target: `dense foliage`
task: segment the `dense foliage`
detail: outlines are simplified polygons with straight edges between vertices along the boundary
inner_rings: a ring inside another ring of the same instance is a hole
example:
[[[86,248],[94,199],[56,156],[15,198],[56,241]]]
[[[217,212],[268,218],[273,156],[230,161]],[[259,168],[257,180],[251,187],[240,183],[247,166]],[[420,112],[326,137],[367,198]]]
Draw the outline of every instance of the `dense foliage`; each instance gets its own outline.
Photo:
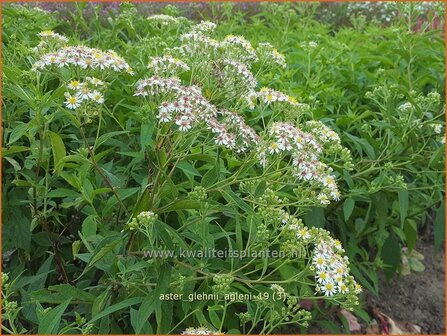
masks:
[[[252,15],[229,3],[194,9],[195,20],[182,17],[180,9],[167,5],[161,14],[146,16],[132,4],[95,6],[78,3],[60,16],[35,8],[12,5],[3,6],[2,87],[2,203],[4,272],[2,278],[4,330],[9,333],[272,333],[305,331],[311,321],[322,320],[333,306],[346,308],[368,320],[357,299],[362,286],[377,294],[379,268],[389,275],[423,270],[419,260],[409,257],[422,230],[433,231],[435,246],[440,247],[444,236],[444,115],[444,38],[438,30],[432,30],[435,12],[421,16],[416,4],[395,5],[390,20],[377,18],[370,21],[355,6],[345,25],[316,4],[260,4]],[[190,297],[193,293],[217,296],[206,298]]]

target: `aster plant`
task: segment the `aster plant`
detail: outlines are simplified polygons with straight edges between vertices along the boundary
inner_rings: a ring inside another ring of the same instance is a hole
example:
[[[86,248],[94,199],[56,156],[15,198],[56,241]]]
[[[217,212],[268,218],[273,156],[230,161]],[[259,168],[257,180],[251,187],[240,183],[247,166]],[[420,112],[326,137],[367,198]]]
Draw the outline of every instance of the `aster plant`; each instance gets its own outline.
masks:
[[[214,258],[202,259],[173,257],[173,274],[182,293],[199,290],[219,294],[222,298],[233,292],[252,295],[253,300],[210,300],[181,303],[194,316],[186,316],[179,326],[195,325],[184,330],[183,334],[211,334],[227,332],[233,327],[243,333],[269,333],[281,331],[287,325],[307,326],[311,314],[299,306],[302,299],[323,300],[349,308],[358,304],[357,297],[361,289],[349,272],[349,260],[343,256],[343,246],[324,229],[306,226],[300,218],[315,206],[324,206],[340,198],[334,168],[351,168],[350,152],[341,145],[338,135],[322,123],[309,119],[309,107],[285,93],[259,85],[257,78],[267,71],[278,71],[286,66],[285,56],[281,54],[269,43],[261,43],[255,48],[242,36],[227,36],[220,41],[212,36],[216,26],[210,22],[202,22],[181,36],[179,45],[165,49],[164,55],[152,57],[148,65],[148,76],[137,81],[134,96],[141,98],[143,119],[150,120],[150,125],[155,124],[153,150],[156,174],[147,187],[149,198],[146,208],[159,215],[149,234],[145,225],[128,227],[132,237],[139,235],[139,243],[132,245],[131,250],[141,252],[150,245],[159,249],[186,248],[194,251],[206,248],[251,251],[276,250],[284,253],[282,258]],[[182,184],[179,195],[167,195],[175,173],[183,172],[189,179]],[[167,230],[165,240],[157,230]],[[172,225],[173,217],[178,224]]]
[[[85,218],[82,232],[73,246],[73,256],[86,265],[77,277],[90,284],[92,271],[104,286],[98,297],[117,289],[122,302],[141,306],[129,316],[133,331],[149,333],[220,334],[229,332],[246,333],[276,333],[286,331],[288,327],[307,327],[313,315],[302,306],[303,299],[352,309],[356,306],[361,288],[350,274],[349,263],[342,245],[325,230],[303,222],[302,218],[314,207],[324,207],[340,198],[336,180],[340,169],[351,169],[350,152],[342,146],[338,134],[319,121],[312,120],[309,106],[275,88],[263,87],[261,81],[265,73],[279,73],[287,66],[285,57],[266,41],[254,46],[243,37],[230,35],[222,39],[215,38],[216,24],[202,21],[179,36],[178,41],[158,54],[148,56],[147,68],[136,75],[127,62],[114,51],[104,51],[84,46],[69,46],[66,37],[53,32],[41,32],[42,42],[35,48],[36,58],[33,67],[37,77],[50,76],[59,80],[65,99],[60,95],[60,108],[77,129],[82,139],[70,155],[58,158],[53,171],[80,194],[66,196],[64,206],[84,209]],[[130,135],[124,130],[107,133],[101,126],[106,117],[137,130],[133,135],[139,136],[141,150],[97,153],[98,148],[116,136]],[[130,188],[120,188],[112,166],[100,163],[108,155],[130,158],[129,169],[124,172],[133,181]],[[161,31],[170,29],[170,22],[186,22],[187,20],[158,15],[147,19]],[[133,87],[126,102],[108,102],[108,94],[117,88],[118,82],[124,90]],[[127,121],[117,120],[112,110],[123,105],[135,112]],[[102,331],[100,315],[93,315],[83,328]],[[104,187],[94,190],[91,182],[79,182],[91,173],[92,166],[98,184]],[[174,293],[183,299],[173,300],[161,299],[166,293]],[[36,218],[42,211],[42,204],[36,203],[34,210]],[[205,299],[188,299],[192,293],[201,293]],[[193,254],[184,251],[213,251],[213,254]],[[59,143],[56,133],[51,133],[51,141]],[[111,237],[103,234],[119,228]],[[51,195],[51,184],[45,191]]]

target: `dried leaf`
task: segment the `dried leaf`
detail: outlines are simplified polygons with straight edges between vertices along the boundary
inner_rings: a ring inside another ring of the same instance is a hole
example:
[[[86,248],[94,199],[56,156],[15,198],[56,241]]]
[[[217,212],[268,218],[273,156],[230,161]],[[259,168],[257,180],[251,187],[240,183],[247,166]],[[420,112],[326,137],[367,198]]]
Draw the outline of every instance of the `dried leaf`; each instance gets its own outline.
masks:
[[[361,330],[361,326],[358,322],[358,319],[351,313],[345,309],[341,309],[340,312],[341,315],[346,319],[348,323],[349,329],[352,332],[359,331]]]

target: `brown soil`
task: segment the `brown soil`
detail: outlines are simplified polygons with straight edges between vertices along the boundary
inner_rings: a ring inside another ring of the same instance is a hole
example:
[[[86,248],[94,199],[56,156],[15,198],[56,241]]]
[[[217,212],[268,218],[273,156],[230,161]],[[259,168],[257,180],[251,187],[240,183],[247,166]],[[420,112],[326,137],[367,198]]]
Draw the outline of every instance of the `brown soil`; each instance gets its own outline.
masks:
[[[416,249],[425,256],[424,264],[426,269],[421,273],[415,273],[405,276],[396,277],[388,282],[381,277],[379,296],[366,295],[365,302],[368,307],[376,308],[394,320],[415,324],[421,327],[424,334],[445,334],[445,253],[444,249],[434,255],[433,242],[421,240]]]
[[[412,273],[406,276],[396,276],[388,282],[383,274],[379,274],[380,281],[379,288],[379,295],[377,296],[366,291],[362,297],[363,306],[373,320],[373,311],[385,314],[400,325],[410,324],[420,326],[422,334],[446,334],[445,324],[446,320],[445,309],[445,248],[435,254],[432,239],[421,239],[418,243],[416,250],[424,255],[425,271],[420,273]],[[329,334],[334,333],[315,323],[308,330],[308,334]],[[343,327],[335,312],[332,317],[327,316],[331,321],[335,325],[343,332]],[[352,333],[359,334],[366,334],[368,327],[362,320],[358,319],[361,326],[361,331]]]

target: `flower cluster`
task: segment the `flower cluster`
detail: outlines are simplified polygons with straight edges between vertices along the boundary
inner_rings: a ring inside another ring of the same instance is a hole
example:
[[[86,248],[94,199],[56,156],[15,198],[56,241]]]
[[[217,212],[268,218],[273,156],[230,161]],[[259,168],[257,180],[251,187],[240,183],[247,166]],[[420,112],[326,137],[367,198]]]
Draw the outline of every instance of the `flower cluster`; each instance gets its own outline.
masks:
[[[261,102],[268,105],[269,104],[276,102],[284,102],[288,103],[293,106],[298,106],[297,100],[279,91],[274,90],[263,86],[257,94],[257,96]]]
[[[317,284],[316,289],[317,293],[322,293],[327,296],[331,296],[339,293],[344,294],[351,292],[358,294],[362,291],[361,286],[357,284],[353,278],[349,274],[349,261],[347,257],[341,255],[344,251],[340,242],[328,236],[316,243],[313,254],[312,263],[316,272],[316,280]]]
[[[236,152],[242,152],[246,151],[251,148],[255,148],[259,144],[261,140],[259,136],[252,128],[247,125],[242,117],[235,112],[231,112],[227,110],[222,110],[217,113],[223,116],[223,121],[221,126],[214,124],[208,125],[208,127],[211,127],[212,132],[218,133],[218,136],[216,136],[216,143],[225,145],[225,141],[229,134],[234,134],[234,143],[228,148],[236,148]],[[218,142],[223,141],[223,144]]]
[[[219,44],[222,54],[222,58],[229,58],[241,62],[245,64],[249,64],[258,60],[255,49],[252,47],[251,43],[241,36],[228,35]]]
[[[313,121],[310,121],[306,122],[306,127],[308,128],[310,133],[314,135],[320,142],[325,143],[336,144],[340,144],[340,139],[339,135],[321,122],[312,120]]]
[[[270,138],[265,148],[259,152],[261,165],[266,166],[268,159],[267,154],[272,155],[290,155],[292,158],[292,169],[296,177],[300,180],[316,183],[321,189],[318,199],[322,205],[328,205],[330,199],[336,200],[339,199],[340,194],[334,178],[331,174],[333,170],[318,159],[318,154],[322,153],[322,148],[320,144],[312,134],[304,132],[298,128],[289,123],[279,122],[281,123],[274,123],[269,130],[269,134]]]
[[[169,56],[164,56],[162,57],[153,57],[149,63],[148,67],[154,74],[158,76],[169,77],[176,75],[189,70],[189,66],[184,62],[177,58]]]
[[[407,102],[402,104],[398,107],[398,110],[401,112],[407,112],[411,111],[414,107],[410,102]]]
[[[281,295],[285,295],[285,291],[283,287],[280,285],[276,284],[272,284],[270,287],[271,290]]]
[[[51,30],[45,30],[47,31],[43,31],[37,35],[43,40],[57,40],[64,43],[68,42],[68,38]]]
[[[308,151],[316,154],[321,152],[321,147],[312,135],[304,132],[289,123],[282,122],[278,122],[273,124],[270,129],[269,133],[275,140],[270,144],[269,149],[269,154],[276,154],[283,151],[300,151],[298,152]]]
[[[236,88],[245,90],[242,92],[249,92],[253,91],[257,84],[257,82],[253,75],[243,63],[229,59],[224,59],[220,61],[222,66],[218,74],[221,79],[222,83],[232,83],[234,90],[235,86]]]
[[[212,286],[214,292],[223,294],[229,292],[231,288],[231,284],[233,283],[234,279],[234,277],[228,274],[215,274],[213,278],[213,282],[216,284]]]
[[[157,219],[157,215],[155,214],[151,211],[144,211],[140,213],[134,218],[132,220],[128,225],[129,229],[131,230],[135,230],[143,228],[149,228],[154,224]]]
[[[308,51],[316,49],[318,47],[318,43],[314,41],[309,41],[307,42],[302,42],[300,46],[302,46],[300,47],[306,50],[310,50]]]
[[[192,327],[188,327],[184,332],[183,330],[182,335],[219,335],[222,333],[215,332],[205,327],[200,327],[196,328]]]
[[[263,64],[271,64],[272,60],[274,62],[273,63],[282,68],[285,68],[287,65],[285,57],[283,54],[279,53],[277,49],[273,47],[270,43],[266,42],[262,42],[257,45],[256,51],[259,61]]]
[[[157,96],[162,99],[162,103],[158,107],[157,119],[163,123],[173,122],[177,126],[179,131],[184,132],[189,131],[192,127],[200,124],[214,135],[214,140],[216,144],[235,150],[239,153],[245,151],[259,143],[259,137],[253,129],[246,125],[242,117],[229,111],[224,110],[220,111],[206,99],[201,95],[201,91],[198,87],[192,86],[183,86],[178,78],[166,78],[152,77],[146,80],[142,80],[138,82],[135,96]]]
[[[38,45],[31,49],[35,52],[41,54],[55,50],[65,46],[68,41],[68,38],[51,30],[46,30],[38,34],[40,41]]]
[[[201,21],[200,23],[194,26],[191,32],[194,33],[199,33],[203,34],[208,35],[214,32],[216,28],[217,25],[215,23],[208,21]]]
[[[152,77],[144,80],[140,80],[137,82],[137,86],[135,91],[134,96],[140,96],[144,97],[149,96],[154,96],[177,92],[181,86],[181,83],[179,79],[175,77],[165,78],[154,76]]]
[[[343,151],[338,135],[320,122],[310,122],[303,125],[304,131],[289,123],[264,124],[267,135],[262,138],[250,127],[245,122],[243,118],[231,110],[244,106],[255,107],[258,103],[262,106],[270,106],[274,113],[283,112],[286,119],[294,110],[293,119],[302,113],[305,104],[300,104],[293,98],[279,91],[265,87],[256,92],[257,80],[249,69],[251,63],[257,61],[256,52],[248,41],[242,37],[230,35],[219,42],[206,35],[215,30],[215,25],[209,22],[202,22],[180,38],[182,45],[176,49],[171,49],[170,53],[178,52],[186,59],[196,82],[203,86],[206,97],[213,99],[214,105],[202,95],[202,89],[194,86],[183,86],[177,77],[167,77],[173,74],[168,68],[173,64],[182,67],[182,63],[171,56],[153,58],[150,67],[157,75],[148,79],[140,80],[137,84],[135,96],[151,96],[158,106],[157,120],[161,123],[169,123],[181,132],[188,132],[195,127],[208,130],[212,134],[215,144],[231,149],[236,153],[246,152],[252,149],[257,154],[261,166],[267,167],[269,160],[275,156],[281,160],[286,159],[289,163],[289,169],[295,177],[318,189],[319,194],[311,198],[326,206],[330,201],[339,199],[339,192],[330,167],[319,161],[319,156],[322,152],[324,143],[330,144],[328,151],[337,152]],[[257,50],[267,57],[272,58],[274,53],[278,57],[277,61],[282,64],[284,60],[269,43],[261,43]],[[234,51],[238,56],[230,55]],[[209,90],[209,82],[213,90]],[[186,69],[185,62],[182,69]]]
[[[203,21],[195,26],[188,32],[182,35],[179,40],[183,43],[180,47],[171,48],[171,52],[178,51],[180,55],[189,57],[193,61],[203,65],[206,60],[224,59],[231,60],[238,63],[242,63],[246,68],[250,68],[253,63],[259,62],[263,68],[273,68],[273,65],[284,67],[286,66],[285,56],[280,53],[269,43],[260,43],[256,49],[243,36],[228,35],[223,40],[218,41],[210,37],[217,25],[208,21]]]
[[[299,179],[307,181],[313,181],[321,188],[321,192],[316,196],[322,205],[328,205],[331,199],[334,200],[339,200],[340,196],[340,192],[334,178],[331,174],[333,169],[321,162],[314,156],[308,153],[307,156],[300,157],[299,155],[294,157],[294,162],[295,174]]]
[[[117,72],[126,72],[130,74],[133,74],[131,67],[115,52],[111,50],[105,52],[98,49],[86,47],[87,46],[77,46],[73,47],[65,47],[55,52],[48,53],[43,55],[40,60],[34,63],[33,69],[37,70],[41,70],[48,66],[55,66],[61,68],[71,66],[78,66],[84,69],[99,69],[97,70],[111,69]]]
[[[440,124],[430,124],[430,125],[432,128],[435,134],[441,134],[442,132],[442,125]]]
[[[191,32],[193,33],[186,33],[180,36],[180,41],[183,43],[179,50],[182,55],[186,57],[193,58],[199,62],[203,62],[213,56],[217,51],[219,47],[219,42],[203,34],[199,33]],[[204,57],[204,59],[200,58]]]
[[[344,250],[339,240],[333,239],[328,231],[320,228],[307,228],[300,220],[295,217],[290,215],[283,227],[285,237],[295,237],[297,246],[306,246],[313,247],[309,250],[309,262],[315,275],[316,292],[321,293],[326,296],[332,296],[338,294],[349,295],[348,299],[354,305],[357,300],[357,296],[361,291],[361,286],[356,283],[354,279],[349,273],[349,260],[347,256],[343,256]]]
[[[188,194],[188,198],[193,200],[204,201],[207,199],[207,193],[205,188],[201,186],[195,186],[193,190],[191,190]]]
[[[177,25],[181,23],[180,19],[179,18],[168,15],[162,14],[156,14],[158,15],[154,15],[147,17],[147,20],[152,23],[162,26],[166,27],[167,26]]]
[[[91,102],[98,104],[102,104],[104,101],[104,97],[102,93],[98,89],[103,86],[104,86],[104,82],[94,77],[87,77],[85,83],[78,80],[72,80],[67,86],[70,91],[65,93],[66,100],[65,103],[66,107],[70,109],[76,109],[81,106],[82,103],[86,103]]]

